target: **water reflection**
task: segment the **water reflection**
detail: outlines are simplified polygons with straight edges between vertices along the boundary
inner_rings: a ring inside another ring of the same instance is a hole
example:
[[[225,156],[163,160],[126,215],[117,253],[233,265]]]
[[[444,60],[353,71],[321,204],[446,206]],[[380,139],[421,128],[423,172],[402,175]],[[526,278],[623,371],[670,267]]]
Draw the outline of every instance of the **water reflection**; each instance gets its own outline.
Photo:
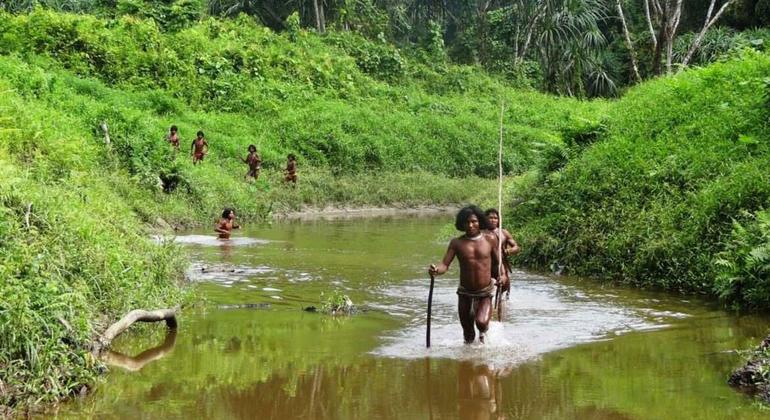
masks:
[[[146,350],[135,356],[129,356],[110,349],[107,353],[102,355],[101,360],[111,366],[116,366],[128,371],[135,372],[140,370],[150,363],[164,357],[172,351],[176,342],[177,333],[177,329],[169,329],[162,344]]]
[[[483,364],[476,364],[470,361],[463,361],[459,363],[457,380],[458,388],[458,411],[460,419],[469,419],[486,420],[499,418],[498,413],[498,406],[501,396],[498,378],[494,371],[488,366]]]
[[[139,373],[114,369],[94,395],[74,405],[62,417],[130,418],[357,419],[638,419],[697,418],[701,420],[766,418],[766,414],[724,384],[726,377],[739,358],[729,350],[753,347],[767,331],[768,317],[738,318],[700,303],[686,302],[674,296],[608,286],[578,279],[550,278],[516,271],[504,323],[493,321],[487,346],[464,346],[457,317],[456,272],[437,282],[434,297],[433,347],[425,350],[425,298],[428,292],[423,265],[445,251],[445,241],[429,242],[448,220],[357,221],[348,223],[277,224],[241,234],[266,239],[248,243],[244,237],[235,237],[229,250],[204,233],[176,238],[188,248],[195,262],[189,274],[208,305],[185,312],[182,328],[171,353],[150,349],[138,355],[129,367],[143,369]],[[320,294],[343,290],[357,304],[373,309],[349,318],[330,318],[302,311],[303,306],[318,305]],[[118,343],[130,355],[162,339],[158,336],[145,337],[141,332]],[[255,312],[250,305],[267,309]]]

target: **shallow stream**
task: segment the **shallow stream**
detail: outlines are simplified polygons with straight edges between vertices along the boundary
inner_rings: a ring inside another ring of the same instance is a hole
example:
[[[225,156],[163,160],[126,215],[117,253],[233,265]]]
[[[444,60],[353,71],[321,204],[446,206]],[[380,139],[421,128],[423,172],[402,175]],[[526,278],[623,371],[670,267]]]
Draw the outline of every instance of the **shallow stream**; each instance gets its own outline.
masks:
[[[240,230],[231,241],[218,241],[210,231],[188,232],[176,238],[194,256],[190,274],[206,303],[181,313],[179,331],[169,335],[160,324],[124,334],[115,343],[107,360],[111,371],[92,395],[64,406],[58,414],[64,417],[136,418],[481,419],[746,419],[770,417],[770,412],[726,385],[726,378],[742,358],[733,350],[754,347],[770,330],[767,317],[732,315],[698,299],[598,284],[594,281],[544,276],[517,271],[502,322],[492,323],[487,345],[464,345],[456,311],[457,265],[436,281],[431,350],[425,349],[425,313],[428,284],[426,266],[441,259],[448,243],[438,235],[452,216],[277,223]],[[321,303],[321,293],[344,291],[362,311],[352,317],[332,317],[301,310]]]

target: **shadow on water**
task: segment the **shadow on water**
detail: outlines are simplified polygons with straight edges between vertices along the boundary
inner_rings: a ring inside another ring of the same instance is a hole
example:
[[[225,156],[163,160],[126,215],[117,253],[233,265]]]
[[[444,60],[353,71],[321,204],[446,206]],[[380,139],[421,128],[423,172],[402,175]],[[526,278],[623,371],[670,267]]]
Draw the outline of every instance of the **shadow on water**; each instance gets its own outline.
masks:
[[[142,351],[161,340],[157,333],[126,334],[115,341],[113,359],[125,369],[114,369],[93,396],[62,408],[61,417],[161,418],[456,419],[681,419],[766,418],[767,412],[725,385],[727,374],[741,360],[734,350],[752,347],[769,330],[766,316],[736,317],[689,298],[603,285],[578,279],[552,278],[516,271],[511,296],[504,309],[504,323],[492,322],[488,345],[464,345],[456,312],[457,266],[435,283],[431,350],[425,349],[426,266],[442,257],[447,243],[430,240],[451,218],[330,221],[278,224],[246,230],[225,245],[203,231],[176,238],[194,258],[188,274],[208,305],[182,313],[177,337],[164,336],[164,345]],[[301,311],[304,306],[319,305],[321,294],[336,290],[348,294],[354,303],[372,309],[350,318],[335,318]]]

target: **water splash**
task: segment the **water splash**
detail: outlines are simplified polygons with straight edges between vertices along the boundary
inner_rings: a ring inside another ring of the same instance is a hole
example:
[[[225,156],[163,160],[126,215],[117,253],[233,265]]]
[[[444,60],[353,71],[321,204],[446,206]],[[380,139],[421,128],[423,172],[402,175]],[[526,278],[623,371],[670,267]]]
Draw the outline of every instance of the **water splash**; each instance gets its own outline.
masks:
[[[501,368],[519,364],[554,350],[587,342],[603,340],[615,335],[636,331],[663,328],[671,321],[688,315],[674,312],[659,311],[646,307],[630,307],[604,297],[597,299],[573,287],[557,283],[544,277],[517,271],[509,299],[504,304],[503,322],[492,321],[484,344],[464,345],[457,312],[456,279],[437,279],[434,294],[431,338],[431,349],[425,348],[425,307],[428,286],[426,280],[411,280],[401,285],[380,290],[388,303],[373,306],[410,319],[404,329],[389,333],[383,337],[383,344],[371,353],[383,357],[413,359],[427,357],[447,358],[459,360],[472,360]]]
[[[160,243],[172,240],[176,243],[188,245],[213,246],[214,247],[262,245],[273,242],[269,240],[246,237],[233,237],[229,239],[221,239],[216,236],[202,235],[185,235],[169,237],[169,236],[155,235],[151,238],[156,242]]]

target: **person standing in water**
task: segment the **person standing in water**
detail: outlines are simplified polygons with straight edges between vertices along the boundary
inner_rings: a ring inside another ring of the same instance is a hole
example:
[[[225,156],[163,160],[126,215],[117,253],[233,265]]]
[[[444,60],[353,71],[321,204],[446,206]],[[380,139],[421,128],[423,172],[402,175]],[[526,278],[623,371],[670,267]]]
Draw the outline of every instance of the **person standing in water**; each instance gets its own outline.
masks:
[[[203,160],[204,157],[208,152],[209,147],[204,135],[203,131],[198,131],[197,136],[193,141],[191,145],[191,155],[193,159],[193,164],[197,164],[198,162]]]
[[[500,220],[498,209],[491,208],[485,211],[485,214],[491,226],[490,232],[496,236],[502,233],[503,261],[504,269],[502,273],[500,273],[499,279],[501,283],[501,293],[506,291],[506,298],[509,298],[510,294],[510,277],[511,269],[510,264],[506,257],[518,254],[520,252],[520,248],[508,230],[502,228],[500,233],[499,220]]]
[[[476,332],[474,326],[479,329],[479,341],[483,343],[487,332],[492,312],[492,297],[495,291],[497,270],[497,238],[492,233],[482,231],[492,229],[482,210],[473,204],[465,207],[459,211],[456,217],[455,226],[457,230],[464,231],[464,235],[451,240],[442,262],[436,265],[431,264],[428,271],[430,275],[443,275],[447,270],[456,255],[460,265],[460,285],[457,290],[458,298],[458,312],[463,331],[465,343],[470,344],[475,340]]]
[[[222,217],[215,227],[215,231],[220,235],[217,236],[221,239],[229,239],[232,229],[238,229],[241,227],[235,223],[235,213],[233,209],[229,208],[225,208],[222,213]]]
[[[245,163],[249,165],[249,169],[245,177],[247,180],[252,179],[257,182],[259,175],[262,161],[260,156],[257,152],[256,148],[253,144],[248,146],[248,151],[249,153],[246,158],[241,160]]]

